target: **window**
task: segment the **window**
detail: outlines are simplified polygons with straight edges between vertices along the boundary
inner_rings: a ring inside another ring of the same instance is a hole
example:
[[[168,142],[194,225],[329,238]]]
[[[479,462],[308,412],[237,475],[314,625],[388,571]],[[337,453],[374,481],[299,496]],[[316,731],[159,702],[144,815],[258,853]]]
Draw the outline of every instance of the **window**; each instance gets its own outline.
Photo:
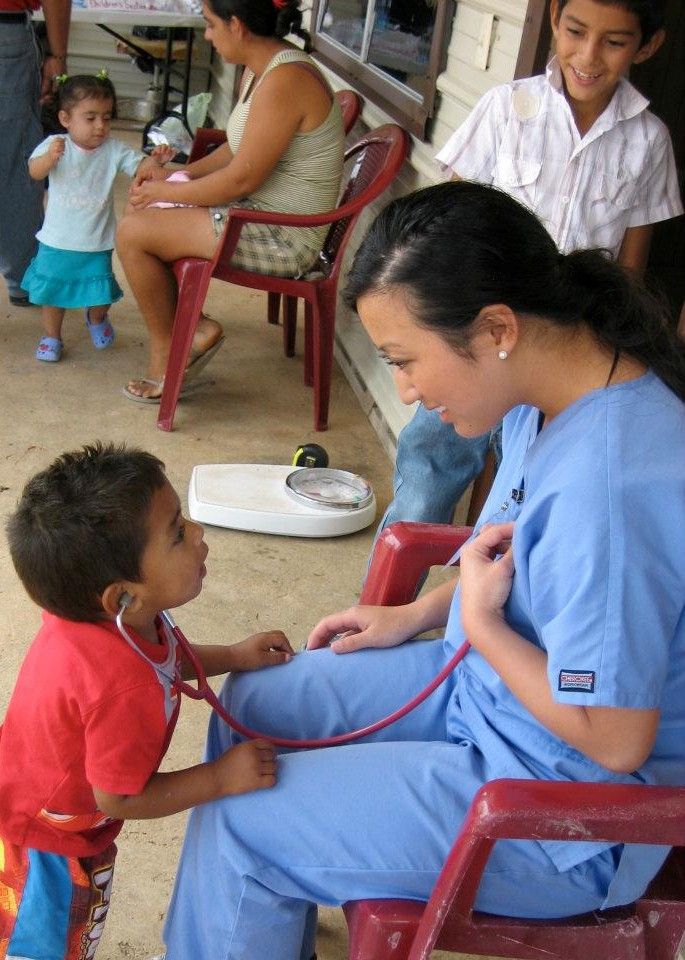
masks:
[[[444,67],[444,56],[454,11],[452,0],[314,0],[312,27],[315,56],[353,85],[411,132],[421,138],[425,136],[426,123],[433,111],[437,75]]]

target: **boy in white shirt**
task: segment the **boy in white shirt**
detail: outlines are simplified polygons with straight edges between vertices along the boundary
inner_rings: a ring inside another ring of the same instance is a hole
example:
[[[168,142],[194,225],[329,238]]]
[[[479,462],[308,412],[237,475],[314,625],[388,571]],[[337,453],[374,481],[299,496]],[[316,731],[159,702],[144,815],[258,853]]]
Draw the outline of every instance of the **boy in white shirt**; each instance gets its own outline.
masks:
[[[452,176],[498,186],[537,213],[563,253],[578,248],[605,247],[618,262],[640,274],[645,271],[654,223],[683,213],[672,146],[666,125],[647,110],[648,102],[625,78],[631,65],[649,59],[664,42],[664,0],[551,0],[551,20],[557,50],[544,75],[510,82],[489,90],[435,158]],[[484,465],[490,437],[462,438],[422,405],[398,438],[393,498],[376,533],[396,520],[450,523],[457,501]]]

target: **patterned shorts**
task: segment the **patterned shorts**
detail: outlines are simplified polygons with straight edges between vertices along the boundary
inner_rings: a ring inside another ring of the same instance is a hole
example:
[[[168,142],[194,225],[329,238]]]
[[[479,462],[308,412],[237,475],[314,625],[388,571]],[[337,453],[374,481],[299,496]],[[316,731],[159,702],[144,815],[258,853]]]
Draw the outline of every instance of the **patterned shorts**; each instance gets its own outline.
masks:
[[[295,277],[305,273],[317,258],[318,251],[312,252],[311,247],[304,248],[302,244],[297,242],[298,228],[286,228],[273,225],[249,224],[243,226],[240,237],[231,261],[234,266],[247,270],[282,277]],[[215,236],[220,239],[230,213],[230,206],[209,207]],[[231,206],[258,209],[248,201],[238,201]]]
[[[40,960],[45,957],[58,957],[62,960],[92,960],[103,930],[110,899],[116,847],[113,843],[102,853],[86,858],[67,857],[14,845],[0,838],[0,960]]]

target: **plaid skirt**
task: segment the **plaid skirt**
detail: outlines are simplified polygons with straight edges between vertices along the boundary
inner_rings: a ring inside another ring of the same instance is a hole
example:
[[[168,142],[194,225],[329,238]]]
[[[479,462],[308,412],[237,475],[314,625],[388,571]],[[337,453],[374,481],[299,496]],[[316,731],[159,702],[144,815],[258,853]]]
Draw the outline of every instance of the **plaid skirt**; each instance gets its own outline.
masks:
[[[310,245],[304,245],[300,237],[301,230],[274,225],[252,224],[248,223],[243,226],[231,263],[236,267],[254,272],[283,277],[297,277],[306,273],[313,265],[318,257],[320,246],[313,250]],[[253,203],[244,199],[229,206],[218,206],[209,208],[213,228],[217,238],[221,237],[230,213],[231,206],[252,209],[260,209]],[[324,242],[328,227],[324,226],[321,230],[321,245]]]

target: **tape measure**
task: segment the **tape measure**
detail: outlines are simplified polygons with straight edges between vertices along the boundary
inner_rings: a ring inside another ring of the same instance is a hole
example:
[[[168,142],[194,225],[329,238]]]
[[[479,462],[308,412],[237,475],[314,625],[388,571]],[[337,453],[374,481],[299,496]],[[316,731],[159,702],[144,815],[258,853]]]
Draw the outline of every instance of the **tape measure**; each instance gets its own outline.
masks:
[[[320,445],[313,443],[306,443],[298,447],[293,455],[292,465],[298,467],[317,468],[324,468],[328,466],[329,458],[326,450]]]

